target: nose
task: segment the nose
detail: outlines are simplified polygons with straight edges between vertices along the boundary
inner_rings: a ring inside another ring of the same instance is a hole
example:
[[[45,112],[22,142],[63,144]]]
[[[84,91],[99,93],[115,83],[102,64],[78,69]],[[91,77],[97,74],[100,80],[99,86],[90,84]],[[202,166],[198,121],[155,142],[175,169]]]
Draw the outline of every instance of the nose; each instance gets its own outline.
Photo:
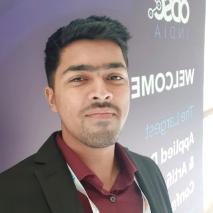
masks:
[[[109,89],[106,84],[108,84],[101,79],[96,79],[93,83],[92,87],[89,94],[89,99],[92,100],[98,101],[96,100],[103,101],[111,101],[113,97],[113,95],[111,91]]]

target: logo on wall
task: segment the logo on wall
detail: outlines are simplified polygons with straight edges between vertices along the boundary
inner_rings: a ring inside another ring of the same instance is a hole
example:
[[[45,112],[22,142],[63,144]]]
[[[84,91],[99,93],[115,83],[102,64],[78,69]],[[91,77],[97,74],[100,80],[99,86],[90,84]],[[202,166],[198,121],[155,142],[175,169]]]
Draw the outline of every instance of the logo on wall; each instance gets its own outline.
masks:
[[[164,19],[167,22],[169,22],[173,21],[177,23],[181,23],[185,24],[188,23],[190,14],[190,9],[189,4],[187,0],[155,0],[156,6],[155,8],[149,8],[148,11],[148,17],[151,19],[155,18],[160,21]]]
[[[183,39],[181,40],[189,39],[189,30],[185,27],[188,22],[189,22],[190,14],[190,7],[188,1],[189,0],[155,0],[155,7],[150,7],[147,12],[148,12],[148,18],[151,19],[155,19],[159,21],[156,26],[156,27],[154,31],[154,37],[157,39],[167,39],[178,40]]]

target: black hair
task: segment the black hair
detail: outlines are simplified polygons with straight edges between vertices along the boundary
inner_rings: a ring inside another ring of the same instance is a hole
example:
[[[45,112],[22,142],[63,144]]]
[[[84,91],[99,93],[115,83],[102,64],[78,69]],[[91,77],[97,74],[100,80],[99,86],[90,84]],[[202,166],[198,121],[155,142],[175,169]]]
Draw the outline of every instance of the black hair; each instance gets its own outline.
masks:
[[[54,87],[54,75],[56,70],[59,63],[60,55],[61,50],[68,45],[74,41],[84,39],[89,39],[93,40],[97,39],[106,40],[110,40],[114,42],[120,46],[125,61],[128,67],[128,59],[127,55],[128,49],[127,42],[130,38],[130,35],[126,27],[119,22],[108,17],[104,16],[89,16],[88,18],[82,19],[76,19],[72,21],[66,26],[60,28],[54,33],[50,36],[47,42],[45,50],[45,68],[48,84],[50,87]]]

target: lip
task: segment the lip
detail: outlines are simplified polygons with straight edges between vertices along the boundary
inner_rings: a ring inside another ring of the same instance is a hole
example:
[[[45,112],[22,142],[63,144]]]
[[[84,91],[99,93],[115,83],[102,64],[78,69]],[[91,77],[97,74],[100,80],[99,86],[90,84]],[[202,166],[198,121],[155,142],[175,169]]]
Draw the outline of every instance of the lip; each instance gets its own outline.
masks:
[[[115,112],[111,110],[95,109],[96,110],[91,110],[88,112],[87,112],[85,116],[87,117],[101,119],[107,119],[111,118],[117,114]]]
[[[92,113],[94,114],[89,114],[85,116],[87,117],[99,119],[110,119],[115,115],[112,113]]]

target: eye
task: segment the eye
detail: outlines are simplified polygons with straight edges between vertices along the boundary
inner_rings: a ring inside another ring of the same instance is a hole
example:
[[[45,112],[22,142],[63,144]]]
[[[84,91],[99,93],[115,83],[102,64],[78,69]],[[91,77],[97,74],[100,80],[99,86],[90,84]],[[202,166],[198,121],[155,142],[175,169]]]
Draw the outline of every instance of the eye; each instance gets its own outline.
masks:
[[[68,80],[68,83],[74,86],[78,86],[83,84],[89,79],[87,77],[83,76],[74,76]]]
[[[112,75],[108,77],[108,80],[118,81],[123,79],[123,77],[118,75]]]
[[[85,80],[85,78],[81,76],[73,78],[69,81],[72,82],[80,82]]]

